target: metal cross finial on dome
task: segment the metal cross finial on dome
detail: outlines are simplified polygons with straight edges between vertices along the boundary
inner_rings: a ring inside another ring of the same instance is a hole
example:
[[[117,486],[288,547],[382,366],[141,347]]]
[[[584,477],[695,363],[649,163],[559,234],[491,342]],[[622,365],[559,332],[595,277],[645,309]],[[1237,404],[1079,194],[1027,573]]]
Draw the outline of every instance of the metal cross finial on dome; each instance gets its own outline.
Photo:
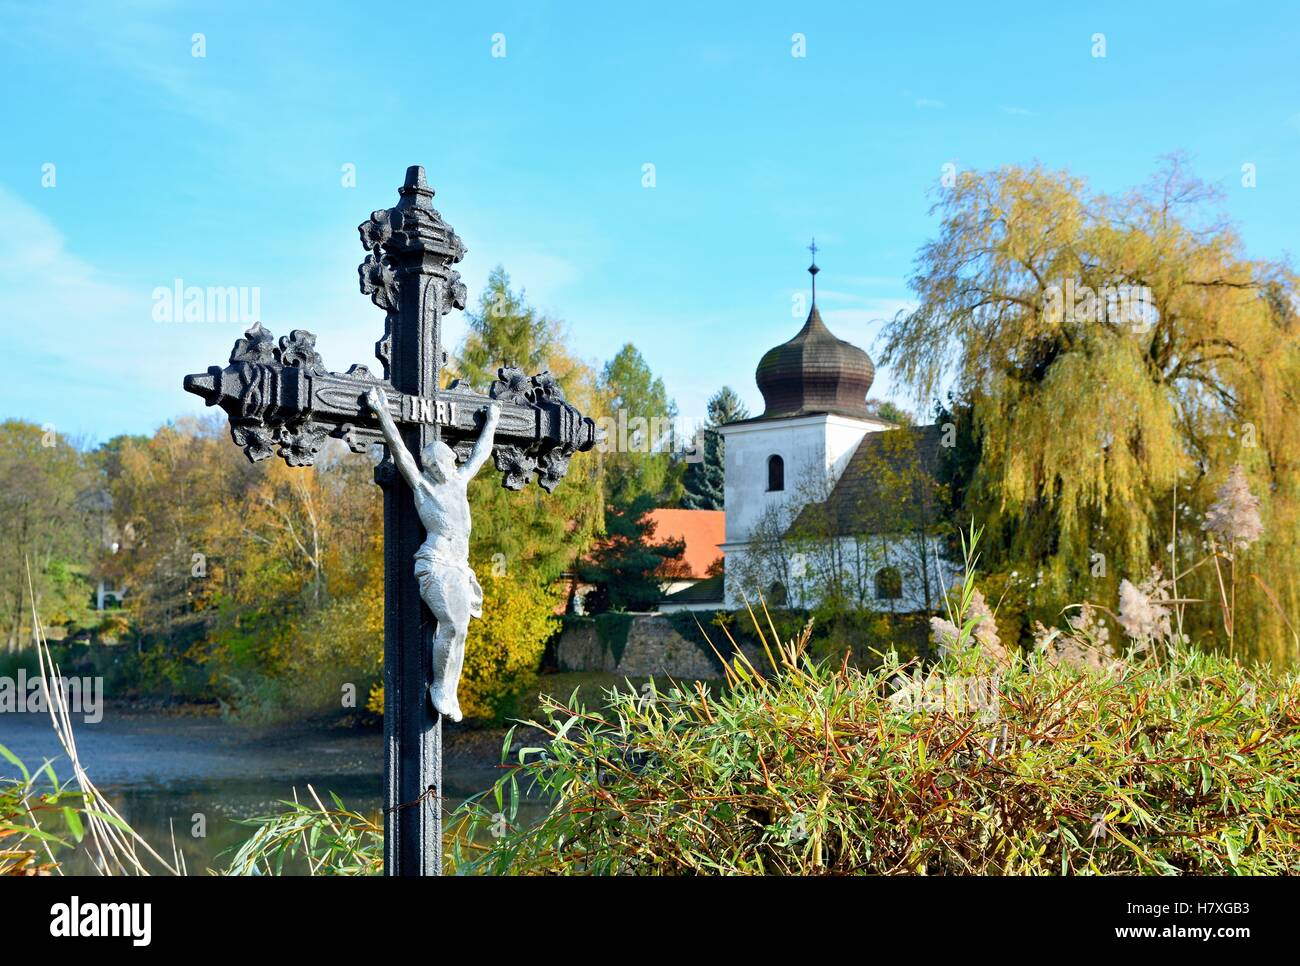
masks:
[[[817,248],[814,237],[808,247],[812,256],[812,262],[808,270],[812,278],[812,302],[815,307],[815,279],[816,275],[820,270],[816,264],[815,259]]]

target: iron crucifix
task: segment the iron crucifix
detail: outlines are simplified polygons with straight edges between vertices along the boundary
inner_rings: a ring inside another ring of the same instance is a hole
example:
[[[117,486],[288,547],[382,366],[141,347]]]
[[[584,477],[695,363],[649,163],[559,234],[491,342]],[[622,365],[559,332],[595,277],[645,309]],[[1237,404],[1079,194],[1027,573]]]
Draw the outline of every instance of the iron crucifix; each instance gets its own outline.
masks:
[[[437,875],[442,869],[441,715],[458,716],[451,670],[459,671],[456,647],[475,605],[477,582],[468,566],[468,503],[438,485],[455,477],[457,490],[491,454],[505,487],[518,491],[534,479],[549,492],[563,479],[573,454],[593,448],[597,440],[594,422],[566,401],[558,383],[546,372],[531,376],[505,365],[485,394],[458,381],[441,389],[441,370],[447,358],[441,342],[441,316],[465,306],[465,288],[453,266],[465,256],[464,244],[433,207],[423,167],[409,167],[395,207],[374,212],[358,229],[367,255],[359,269],[361,290],[385,313],[385,330],[375,349],[383,370],[381,377],[356,364],[343,374],[325,369],[311,333],[298,329],[277,341],[258,322],[236,342],[227,365],[184,377],[184,388],[228,413],[232,438],[253,462],[278,454],[293,466],[311,466],[328,437],[340,438],[359,453],[374,443],[385,443],[389,452],[374,474],[384,493],[385,609],[385,872],[389,875]],[[452,507],[450,516],[429,517],[439,500]],[[457,523],[464,510],[463,540]]]

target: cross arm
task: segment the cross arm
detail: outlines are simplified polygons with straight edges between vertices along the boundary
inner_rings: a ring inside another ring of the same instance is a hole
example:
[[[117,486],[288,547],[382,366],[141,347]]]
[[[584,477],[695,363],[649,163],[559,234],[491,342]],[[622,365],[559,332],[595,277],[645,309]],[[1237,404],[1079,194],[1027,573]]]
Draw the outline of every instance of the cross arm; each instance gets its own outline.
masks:
[[[342,373],[331,372],[323,366],[312,334],[300,329],[277,341],[258,322],[235,344],[228,365],[185,376],[184,389],[223,409],[229,416],[232,437],[252,462],[278,454],[293,466],[311,466],[327,438],[341,438],[356,452],[363,452],[373,443],[386,441],[378,419],[364,401],[370,388],[384,390],[390,415],[397,424],[435,423],[462,460],[467,458],[479,433],[480,411],[495,399],[502,409],[493,454],[506,488],[519,489],[535,476],[542,487],[551,491],[564,476],[572,453],[591,449],[598,439],[593,421],[567,402],[550,373],[529,376],[517,369],[503,367],[486,395],[459,381],[427,398],[403,394],[359,364]]]

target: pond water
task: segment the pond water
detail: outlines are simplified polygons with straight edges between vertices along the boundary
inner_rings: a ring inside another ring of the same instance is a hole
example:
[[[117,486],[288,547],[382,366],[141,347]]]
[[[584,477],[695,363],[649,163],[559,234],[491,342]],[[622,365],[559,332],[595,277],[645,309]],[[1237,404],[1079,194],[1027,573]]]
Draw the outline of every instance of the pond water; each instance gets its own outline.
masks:
[[[171,859],[173,835],[191,875],[224,865],[234,849],[253,831],[239,821],[281,811],[283,800],[310,800],[309,783],[327,805],[332,790],[349,809],[378,818],[381,810],[383,750],[381,734],[307,723],[256,729],[215,718],[119,711],[109,707],[97,724],[74,720],[74,733],[84,769],[131,825],[163,856]],[[46,714],[7,713],[0,715],[0,741],[33,771],[48,757],[61,781],[72,775]],[[444,762],[445,808],[448,815],[466,797],[486,789],[498,776],[499,746],[488,740],[474,743],[483,749],[480,754],[453,754]],[[93,873],[89,857],[79,853],[63,862],[66,873]],[[0,778],[17,772],[0,758]]]

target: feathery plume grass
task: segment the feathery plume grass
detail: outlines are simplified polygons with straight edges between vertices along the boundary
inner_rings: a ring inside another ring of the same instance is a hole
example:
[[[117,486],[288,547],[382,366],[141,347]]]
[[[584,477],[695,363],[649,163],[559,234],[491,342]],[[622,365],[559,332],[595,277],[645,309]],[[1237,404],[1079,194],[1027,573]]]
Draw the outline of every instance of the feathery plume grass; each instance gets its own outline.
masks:
[[[1230,472],[1228,478],[1216,491],[1216,500],[1208,509],[1202,526],[1227,547],[1245,549],[1258,540],[1265,533],[1259,510],[1260,500],[1251,492],[1243,467],[1237,463]]]

